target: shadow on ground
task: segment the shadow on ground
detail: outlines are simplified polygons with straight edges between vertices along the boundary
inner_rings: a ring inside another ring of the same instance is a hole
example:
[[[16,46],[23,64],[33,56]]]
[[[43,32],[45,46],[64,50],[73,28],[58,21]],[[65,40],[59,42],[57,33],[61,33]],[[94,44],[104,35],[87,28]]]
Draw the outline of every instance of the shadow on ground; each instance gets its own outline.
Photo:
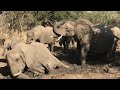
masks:
[[[0,68],[0,72],[3,76],[7,76],[10,75],[10,70],[8,66],[7,65],[5,66]],[[5,63],[6,65],[6,59],[0,59],[1,64],[2,63]]]
[[[75,64],[80,65],[79,54],[77,52],[76,48],[72,48],[65,51],[65,49],[64,51],[62,47],[55,46],[54,48],[55,54],[54,54],[59,60],[64,61],[65,61],[71,64]],[[90,65],[103,65],[111,63],[111,61],[107,59],[110,59],[108,58],[104,58],[106,57],[102,54],[96,55],[98,54],[91,54],[93,55],[89,54],[87,56],[87,64]]]

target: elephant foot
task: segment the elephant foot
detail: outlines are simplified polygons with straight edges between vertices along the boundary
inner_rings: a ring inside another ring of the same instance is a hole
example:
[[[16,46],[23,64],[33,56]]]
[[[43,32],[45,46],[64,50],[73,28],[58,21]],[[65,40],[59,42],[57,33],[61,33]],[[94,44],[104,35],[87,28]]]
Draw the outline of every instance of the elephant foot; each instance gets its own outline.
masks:
[[[82,60],[81,63],[82,66],[86,65],[86,61],[84,60]]]

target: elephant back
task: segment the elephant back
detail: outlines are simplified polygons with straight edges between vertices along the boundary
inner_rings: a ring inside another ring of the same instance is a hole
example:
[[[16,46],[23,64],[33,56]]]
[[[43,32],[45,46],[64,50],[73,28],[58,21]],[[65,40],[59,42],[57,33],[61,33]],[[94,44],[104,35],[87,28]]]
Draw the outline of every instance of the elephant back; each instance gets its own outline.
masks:
[[[106,26],[102,25],[97,25],[96,28],[99,28],[100,32],[101,32],[99,36],[95,38],[93,38],[93,40],[96,39],[96,42],[92,43],[90,47],[90,51],[96,53],[104,53],[110,51],[112,49],[114,42],[114,37],[113,32],[110,30],[111,29]]]

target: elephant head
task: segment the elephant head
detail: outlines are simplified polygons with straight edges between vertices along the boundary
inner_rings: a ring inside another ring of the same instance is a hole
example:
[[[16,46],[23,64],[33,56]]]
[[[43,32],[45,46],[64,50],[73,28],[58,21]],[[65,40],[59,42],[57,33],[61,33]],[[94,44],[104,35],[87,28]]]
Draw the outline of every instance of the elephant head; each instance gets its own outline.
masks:
[[[81,28],[82,29],[83,28],[84,29],[83,25],[84,27],[85,25],[87,30],[87,27],[92,29],[92,25],[93,26],[95,25],[88,20],[86,19],[79,19],[75,21],[69,20],[68,21],[66,20],[59,22],[58,21],[55,25],[54,23],[54,32],[60,35],[65,36],[74,36],[76,33],[77,35]],[[79,25],[79,26],[78,27],[78,25]],[[89,26],[91,27],[88,27]],[[78,31],[78,29],[79,29],[79,30]],[[77,30],[77,31],[76,32],[76,30]]]
[[[13,76],[17,76],[22,73],[25,67],[25,62],[24,64],[23,58],[17,50],[13,49],[13,50],[8,51],[6,56],[8,65],[10,68],[11,73]]]
[[[31,60],[30,62],[31,58],[30,60],[31,57],[30,56],[26,56],[25,52],[26,54],[26,50],[24,50],[20,51],[16,49],[11,49],[13,50],[8,51],[6,56],[8,65],[10,68],[11,73],[14,77],[19,75],[24,71],[25,67],[30,67],[30,66],[32,62]]]
[[[54,26],[54,32],[58,34],[58,35],[65,36],[74,36],[75,35],[74,28],[76,24],[74,23],[76,22],[70,21],[60,21],[62,22],[57,22]]]

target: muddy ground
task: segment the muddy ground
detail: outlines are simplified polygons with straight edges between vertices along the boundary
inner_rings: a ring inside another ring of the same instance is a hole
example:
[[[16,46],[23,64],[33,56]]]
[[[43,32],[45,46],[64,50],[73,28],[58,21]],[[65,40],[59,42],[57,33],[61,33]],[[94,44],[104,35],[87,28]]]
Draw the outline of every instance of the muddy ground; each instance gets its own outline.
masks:
[[[107,58],[102,59],[101,57],[104,57],[101,55],[102,56],[97,56],[97,59],[96,57],[95,59],[96,55],[89,56],[87,59],[87,64],[84,66],[79,65],[78,56],[78,52],[77,54],[76,48],[72,47],[70,47],[72,48],[66,51],[62,50],[64,49],[57,44],[59,43],[57,43],[54,49],[56,51],[52,54],[54,55],[62,62],[71,67],[69,68],[71,69],[67,69],[60,67],[61,68],[57,68],[51,72],[47,74],[36,76],[35,76],[30,72],[26,71],[25,74],[26,74],[32,78],[35,79],[119,79],[120,77],[120,66],[119,61],[120,57],[119,48],[116,53],[115,58],[105,59]],[[0,79],[13,79],[10,76],[10,71],[6,64],[6,60],[3,58],[1,58],[0,61]],[[1,56],[3,49],[2,51],[2,46],[1,48],[0,50],[1,50],[0,54]]]

